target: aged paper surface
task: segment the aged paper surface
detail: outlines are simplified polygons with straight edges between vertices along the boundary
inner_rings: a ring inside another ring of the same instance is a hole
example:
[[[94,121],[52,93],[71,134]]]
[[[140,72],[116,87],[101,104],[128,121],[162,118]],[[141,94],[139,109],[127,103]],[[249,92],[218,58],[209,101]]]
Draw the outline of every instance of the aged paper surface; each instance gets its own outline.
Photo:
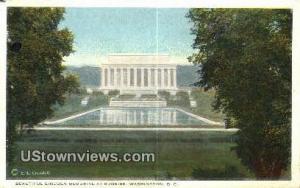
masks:
[[[79,0],[47,1],[15,1],[0,2],[1,52],[1,93],[1,119],[3,127],[1,134],[1,187],[230,187],[299,187],[299,117],[299,64],[299,1],[162,1],[83,1]]]

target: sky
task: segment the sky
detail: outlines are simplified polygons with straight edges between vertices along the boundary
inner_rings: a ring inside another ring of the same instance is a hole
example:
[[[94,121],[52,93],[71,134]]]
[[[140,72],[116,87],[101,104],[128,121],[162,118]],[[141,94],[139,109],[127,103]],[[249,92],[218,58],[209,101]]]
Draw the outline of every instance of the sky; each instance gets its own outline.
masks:
[[[191,46],[195,37],[190,32],[192,25],[186,17],[188,9],[138,8],[66,8],[65,19],[60,23],[60,28],[66,27],[74,33],[74,48],[75,52],[65,59],[64,65],[81,66],[87,65],[94,66],[99,66],[101,62],[105,61],[105,57],[109,54],[122,53],[148,53],[169,54],[173,62],[177,64],[183,64],[188,63],[186,58],[192,54],[193,50]]]

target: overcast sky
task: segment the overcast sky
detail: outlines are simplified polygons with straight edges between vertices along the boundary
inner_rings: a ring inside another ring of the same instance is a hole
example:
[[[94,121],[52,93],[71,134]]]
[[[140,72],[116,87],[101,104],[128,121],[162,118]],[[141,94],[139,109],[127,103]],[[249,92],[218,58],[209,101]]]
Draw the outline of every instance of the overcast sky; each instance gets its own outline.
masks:
[[[191,44],[192,45],[194,36],[190,34],[190,29],[192,25],[186,17],[188,9],[172,9],[138,8],[66,8],[65,20],[61,23],[60,27],[67,27],[72,31],[75,37],[74,45],[75,53],[65,59],[65,65],[70,65],[79,66],[86,65],[99,66],[102,61],[104,61],[106,56],[111,53],[158,53],[169,54],[175,63],[187,63],[186,59],[192,52]]]

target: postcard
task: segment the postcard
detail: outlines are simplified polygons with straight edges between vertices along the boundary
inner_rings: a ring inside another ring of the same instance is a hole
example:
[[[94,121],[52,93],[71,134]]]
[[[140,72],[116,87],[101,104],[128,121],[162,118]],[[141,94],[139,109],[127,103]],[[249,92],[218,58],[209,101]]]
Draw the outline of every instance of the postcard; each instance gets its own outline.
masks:
[[[78,1],[66,0],[61,2],[19,1],[0,2],[2,13],[1,33],[3,37],[1,54],[5,63],[0,67],[4,77],[1,82],[3,101],[1,119],[3,127],[2,142],[2,185],[14,187],[242,187],[299,187],[299,133],[297,113],[299,109],[299,59],[296,51],[299,46],[299,4],[292,1],[284,3],[275,2],[257,4],[232,2],[228,5],[222,1],[213,6],[208,2],[201,4],[195,1],[179,2],[132,2]]]

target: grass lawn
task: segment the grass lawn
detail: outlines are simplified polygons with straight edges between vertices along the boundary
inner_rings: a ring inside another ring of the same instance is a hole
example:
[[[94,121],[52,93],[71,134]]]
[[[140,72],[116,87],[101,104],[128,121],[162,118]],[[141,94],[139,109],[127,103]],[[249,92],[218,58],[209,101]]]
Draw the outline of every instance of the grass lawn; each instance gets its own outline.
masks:
[[[153,131],[107,131],[49,130],[42,130],[23,134],[16,143],[16,156],[13,163],[7,168],[7,179],[60,179],[64,178],[71,179],[103,179],[112,178],[135,179],[159,179],[163,180],[167,179],[190,180],[208,180],[255,179],[254,175],[241,164],[240,160],[232,149],[235,145],[234,141],[236,138],[233,132],[198,131],[192,132],[182,132],[176,131],[172,132],[164,131],[159,132]],[[84,162],[80,163],[68,162],[63,163],[57,162],[22,162],[20,159],[20,150],[39,150],[47,153],[52,152],[77,152],[84,153],[88,150],[97,153],[104,153],[111,152],[120,154],[142,152],[155,154],[155,162]],[[100,94],[95,94],[89,95],[89,102],[86,106],[82,106],[80,101],[86,97],[86,95],[69,95],[63,106],[54,106],[54,115],[51,120],[59,119],[79,112],[86,111],[101,106],[106,106],[108,102],[108,97]],[[224,117],[221,113],[214,112],[211,107],[211,103],[213,100],[213,92],[208,92],[198,91],[193,93],[193,97],[197,102],[197,108],[181,107],[198,115],[217,121],[222,121]],[[31,172],[28,174],[25,173],[12,176],[11,170],[16,168],[18,172]],[[48,171],[50,174],[31,174],[39,171]],[[290,178],[290,171],[286,171],[283,178]]]
[[[126,131],[51,131],[35,131],[29,134],[25,133],[17,143],[17,151],[14,165],[8,171],[13,168],[24,170],[35,171],[45,170],[50,172],[50,175],[24,175],[11,176],[8,172],[8,179],[21,178],[28,179],[32,178],[37,179],[68,178],[70,179],[79,178],[122,178],[126,179],[130,178],[157,179],[232,179],[236,178],[241,179],[248,179],[254,177],[241,163],[231,148],[235,145],[233,133],[229,132],[170,132]],[[92,152],[113,152],[121,154],[128,152],[151,152],[155,153],[155,162],[95,162],[76,163],[40,162],[24,162],[20,161],[20,150],[39,150],[47,152],[84,152],[89,149]],[[235,173],[228,176],[222,173],[227,166],[235,169]],[[204,175],[201,171],[205,172]]]

